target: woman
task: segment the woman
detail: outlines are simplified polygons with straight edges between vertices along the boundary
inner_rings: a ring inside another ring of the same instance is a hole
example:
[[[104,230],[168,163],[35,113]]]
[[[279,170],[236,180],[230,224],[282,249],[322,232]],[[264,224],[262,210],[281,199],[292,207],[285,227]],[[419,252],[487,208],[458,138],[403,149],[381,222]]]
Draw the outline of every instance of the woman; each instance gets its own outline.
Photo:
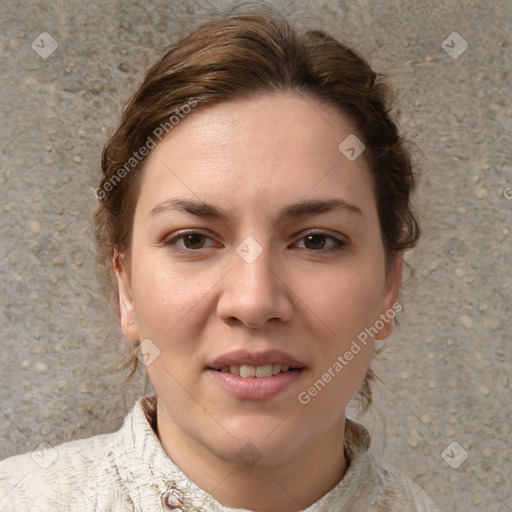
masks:
[[[267,7],[258,11],[234,12],[222,20],[208,23],[178,43],[152,68],[124,111],[120,126],[104,148],[102,162],[103,178],[95,194],[100,202],[94,217],[101,274],[115,301],[123,334],[133,342],[126,367],[144,366],[157,394],[140,398],[119,431],[8,458],[0,464],[0,510],[92,510],[250,510],[264,512],[291,511],[432,511],[436,508],[423,490],[396,469],[368,454],[369,434],[363,425],[345,417],[346,405],[355,394],[370,404],[370,365],[375,343],[392,333],[402,275],[402,251],[415,245],[420,231],[409,201],[416,182],[408,154],[389,114],[389,88],[359,55],[322,31],[300,31]]]

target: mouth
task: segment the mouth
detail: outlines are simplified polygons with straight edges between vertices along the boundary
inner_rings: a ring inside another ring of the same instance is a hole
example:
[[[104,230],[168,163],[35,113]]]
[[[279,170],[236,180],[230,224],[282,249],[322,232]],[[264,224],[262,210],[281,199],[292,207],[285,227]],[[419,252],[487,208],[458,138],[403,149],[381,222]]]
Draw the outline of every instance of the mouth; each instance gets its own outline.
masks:
[[[288,392],[295,388],[307,369],[303,363],[290,355],[278,350],[252,351],[240,349],[222,355],[208,362],[205,369],[215,386],[237,399],[242,400],[260,400],[269,399]]]
[[[283,373],[301,370],[303,367],[290,367],[289,365],[279,364],[269,364],[254,366],[256,365],[245,364],[241,365],[237,365],[223,366],[219,368],[208,368],[223,373],[227,373],[245,378],[268,378]]]

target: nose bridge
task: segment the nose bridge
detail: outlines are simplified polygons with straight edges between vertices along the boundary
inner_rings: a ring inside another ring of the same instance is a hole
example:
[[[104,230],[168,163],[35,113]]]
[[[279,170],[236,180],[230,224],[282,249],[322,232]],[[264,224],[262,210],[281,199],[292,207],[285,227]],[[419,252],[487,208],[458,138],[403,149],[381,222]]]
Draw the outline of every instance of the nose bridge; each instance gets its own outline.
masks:
[[[225,289],[219,303],[219,314],[225,318],[234,317],[249,326],[254,327],[261,325],[271,318],[288,319],[291,313],[291,305],[286,287],[278,276],[277,267],[280,263],[276,261],[275,252],[266,240],[261,245],[254,237],[246,237],[236,248],[233,260],[233,271]]]
[[[251,297],[257,298],[258,294],[265,293],[269,293],[275,284],[276,274],[272,267],[275,266],[272,249],[269,243],[264,240],[263,245],[254,238],[249,236],[242,241],[236,248],[235,267],[235,274],[236,276],[234,285],[240,288],[247,296],[247,300],[251,300]]]

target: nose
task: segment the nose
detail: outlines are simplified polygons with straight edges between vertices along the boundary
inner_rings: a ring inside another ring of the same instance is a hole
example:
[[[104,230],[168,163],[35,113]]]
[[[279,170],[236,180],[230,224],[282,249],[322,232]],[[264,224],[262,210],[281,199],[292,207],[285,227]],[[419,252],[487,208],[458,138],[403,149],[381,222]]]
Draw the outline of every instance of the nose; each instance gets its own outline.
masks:
[[[292,292],[285,282],[285,273],[282,267],[286,262],[279,260],[269,247],[264,248],[252,239],[252,243],[244,247],[242,243],[233,255],[233,267],[223,280],[223,287],[217,308],[217,313],[225,322],[232,323],[238,321],[250,328],[260,328],[265,326],[270,320],[288,322],[293,314]]]

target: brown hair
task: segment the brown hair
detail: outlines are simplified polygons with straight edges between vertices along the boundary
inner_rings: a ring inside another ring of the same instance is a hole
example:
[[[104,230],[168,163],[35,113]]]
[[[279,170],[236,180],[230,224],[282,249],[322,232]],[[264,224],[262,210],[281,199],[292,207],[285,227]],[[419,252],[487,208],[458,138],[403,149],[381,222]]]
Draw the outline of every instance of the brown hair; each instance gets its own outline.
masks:
[[[104,148],[102,156],[102,179],[96,195],[100,200],[93,219],[98,249],[97,268],[103,289],[109,298],[113,314],[119,318],[118,291],[112,268],[112,259],[115,249],[124,255],[129,253],[134,212],[145,158],[140,158],[141,149],[165,126],[171,131],[172,122],[197,103],[190,115],[203,106],[231,99],[281,91],[290,91],[311,97],[338,108],[351,118],[366,147],[364,155],[372,172],[382,238],[386,256],[386,270],[390,270],[394,255],[402,250],[414,247],[419,237],[420,228],[410,203],[416,180],[410,154],[391,116],[394,91],[383,75],[372,70],[367,61],[340,41],[320,30],[301,30],[271,7],[260,5],[257,10],[232,10],[224,18],[206,23],[171,47],[163,57],[149,69],[142,84],[124,108],[119,126]],[[132,345],[118,370],[130,370],[123,382],[131,378],[142,365],[134,354],[136,347]],[[364,412],[371,402],[370,380],[375,376],[370,368],[358,392]]]

